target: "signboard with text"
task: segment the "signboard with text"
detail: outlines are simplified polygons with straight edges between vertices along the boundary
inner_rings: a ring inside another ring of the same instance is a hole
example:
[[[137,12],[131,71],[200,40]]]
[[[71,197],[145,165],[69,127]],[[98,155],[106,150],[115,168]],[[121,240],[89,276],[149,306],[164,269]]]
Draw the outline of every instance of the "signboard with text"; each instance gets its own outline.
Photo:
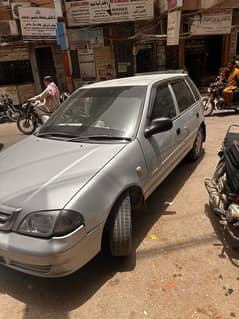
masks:
[[[103,28],[94,28],[83,30],[79,29],[75,29],[71,28],[73,29],[68,29],[69,31],[68,36],[70,47],[72,50],[81,49],[91,49],[96,47],[100,47],[104,46]]]
[[[175,10],[177,11],[170,12],[168,13],[168,17],[167,36],[167,46],[176,45],[180,44],[179,43],[180,22],[181,20],[181,11],[179,10]]]
[[[205,11],[201,14],[195,15],[192,19],[191,17],[191,22],[190,31],[192,35],[206,35],[225,34],[229,34],[231,33],[232,21],[232,9],[221,9],[217,8],[219,9],[210,9],[206,11]]]
[[[115,67],[113,55],[111,47],[102,47],[100,48],[96,48],[94,49],[95,61],[97,80],[106,80],[113,79],[115,76]]]
[[[144,20],[153,18],[154,14],[154,0],[133,0],[135,1],[127,0],[74,0],[76,1],[69,0],[65,0],[65,3],[67,15],[67,21],[69,26],[77,26],[97,24],[104,23],[108,23],[128,21]]]
[[[23,38],[26,40],[47,39],[56,39],[56,28],[57,22],[55,14],[55,9],[49,8],[32,8],[34,7],[28,8],[21,7],[17,10],[19,10],[19,16]]]

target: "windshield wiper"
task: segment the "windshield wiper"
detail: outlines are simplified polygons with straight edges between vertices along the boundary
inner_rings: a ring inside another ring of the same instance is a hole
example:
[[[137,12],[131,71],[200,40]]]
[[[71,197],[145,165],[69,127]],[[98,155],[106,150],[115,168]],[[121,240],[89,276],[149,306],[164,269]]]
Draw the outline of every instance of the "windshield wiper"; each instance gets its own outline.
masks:
[[[78,142],[76,141],[93,140],[121,140],[132,141],[132,139],[128,137],[122,136],[117,136],[101,135],[92,135],[88,136],[81,136],[75,137],[69,140],[69,141],[73,141]]]
[[[35,136],[40,137],[62,137],[71,139],[73,138],[77,138],[78,136],[71,133],[61,132],[56,132],[52,131],[54,132],[48,132],[36,133]]]

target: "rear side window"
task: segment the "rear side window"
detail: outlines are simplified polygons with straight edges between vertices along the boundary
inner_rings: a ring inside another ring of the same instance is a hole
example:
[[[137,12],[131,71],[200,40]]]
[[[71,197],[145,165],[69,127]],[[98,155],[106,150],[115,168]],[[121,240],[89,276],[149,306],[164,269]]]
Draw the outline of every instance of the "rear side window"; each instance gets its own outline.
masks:
[[[191,77],[190,79],[188,76],[187,81],[191,88],[193,92],[194,96],[197,101],[201,98],[199,91],[194,83],[191,79]]]
[[[182,112],[193,105],[195,102],[194,98],[189,88],[185,82],[186,81],[182,80],[171,84],[173,89],[176,96],[180,112]]]
[[[176,111],[174,102],[170,91],[168,87],[168,85],[164,85],[157,88],[156,96],[155,99],[152,112],[151,117],[152,120],[156,118],[165,117],[170,118],[170,119],[175,117],[176,115]]]

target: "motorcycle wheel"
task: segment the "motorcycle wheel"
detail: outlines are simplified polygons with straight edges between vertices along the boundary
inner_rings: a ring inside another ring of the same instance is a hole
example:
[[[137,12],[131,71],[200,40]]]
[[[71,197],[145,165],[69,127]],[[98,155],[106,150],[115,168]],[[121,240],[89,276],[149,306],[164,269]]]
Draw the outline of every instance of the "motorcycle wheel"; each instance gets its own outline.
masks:
[[[37,126],[35,120],[34,122],[32,118],[28,119],[24,117],[20,117],[17,121],[17,126],[20,131],[26,135],[31,135],[35,130]]]
[[[214,107],[212,103],[209,98],[203,98],[204,115],[205,116],[210,116],[212,114]]]

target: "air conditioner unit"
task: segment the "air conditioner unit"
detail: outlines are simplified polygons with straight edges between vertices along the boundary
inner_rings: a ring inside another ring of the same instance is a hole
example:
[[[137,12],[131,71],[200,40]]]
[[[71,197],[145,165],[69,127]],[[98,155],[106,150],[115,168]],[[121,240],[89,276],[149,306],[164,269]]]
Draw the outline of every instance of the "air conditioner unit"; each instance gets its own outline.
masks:
[[[0,36],[14,36],[19,35],[19,33],[16,21],[14,20],[4,20],[0,21]]]
[[[9,7],[10,5],[10,0],[0,0],[0,4],[3,6],[5,6]]]

